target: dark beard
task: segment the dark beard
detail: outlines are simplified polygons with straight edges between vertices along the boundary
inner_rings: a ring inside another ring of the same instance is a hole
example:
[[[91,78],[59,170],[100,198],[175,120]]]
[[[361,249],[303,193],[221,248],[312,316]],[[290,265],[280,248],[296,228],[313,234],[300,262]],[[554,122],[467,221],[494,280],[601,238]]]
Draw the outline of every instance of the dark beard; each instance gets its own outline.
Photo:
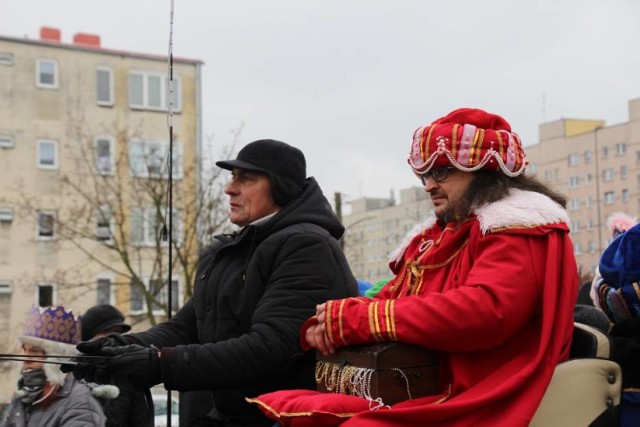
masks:
[[[450,203],[444,211],[440,214],[436,214],[437,218],[447,224],[451,222],[455,222],[460,223],[469,215],[467,214],[464,215],[459,212],[463,209],[463,203],[457,202],[459,203]]]

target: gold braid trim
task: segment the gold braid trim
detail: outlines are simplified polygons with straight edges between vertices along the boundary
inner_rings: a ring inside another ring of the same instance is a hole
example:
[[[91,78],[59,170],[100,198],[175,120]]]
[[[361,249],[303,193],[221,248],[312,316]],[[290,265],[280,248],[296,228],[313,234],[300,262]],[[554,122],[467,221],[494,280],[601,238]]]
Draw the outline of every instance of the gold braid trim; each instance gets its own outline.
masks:
[[[371,334],[373,339],[378,342],[382,341],[379,335],[376,331],[376,309],[375,307],[376,303],[370,303],[368,307],[368,320]]]
[[[440,263],[428,265],[415,265],[415,268],[419,270],[429,269],[433,269],[441,267],[451,262],[460,252],[468,243],[469,239],[467,238],[462,244],[456,251],[456,252],[447,259],[444,261]]]
[[[491,233],[491,234],[499,232],[506,230],[529,229],[531,229],[547,225],[549,225],[549,223],[540,223],[536,224],[532,224],[528,225],[524,224],[515,224],[507,226],[489,228],[487,231],[487,234]]]
[[[386,300],[385,303],[384,312],[385,328],[387,336],[390,340],[391,338],[391,331],[390,312],[391,300]]]
[[[484,141],[485,134],[485,130],[483,129],[479,129],[478,132],[478,142],[476,146],[475,157],[475,159],[473,159],[473,164],[477,164],[480,163],[482,151],[482,145]]]
[[[460,125],[455,123],[452,129],[452,137],[451,152],[451,156],[455,158],[456,157],[457,147],[457,135]]]
[[[429,142],[431,138],[435,128],[435,124],[428,127],[426,139],[423,140],[423,144],[421,148],[422,153],[423,157],[422,159],[424,163],[429,157]]]
[[[313,416],[315,412],[310,411],[306,412],[280,412],[276,410],[272,407],[266,404],[262,401],[256,398],[244,398],[248,403],[252,403],[256,404],[260,406],[271,413],[276,417],[290,417]],[[358,412],[348,413],[349,412],[340,413],[322,412],[338,417],[349,418],[354,416],[358,414]]]
[[[442,403],[450,397],[451,393],[452,383],[448,384],[447,389],[446,395],[439,399],[431,403],[432,404],[438,404]]]
[[[330,300],[326,302],[325,313],[325,333],[329,342],[335,345],[335,342],[332,329],[332,318],[333,302],[334,301]]]
[[[338,330],[340,339],[343,344],[343,345],[347,345],[347,343],[344,336],[343,321],[343,312],[346,301],[345,299],[344,299],[340,301],[340,302],[338,314]]]

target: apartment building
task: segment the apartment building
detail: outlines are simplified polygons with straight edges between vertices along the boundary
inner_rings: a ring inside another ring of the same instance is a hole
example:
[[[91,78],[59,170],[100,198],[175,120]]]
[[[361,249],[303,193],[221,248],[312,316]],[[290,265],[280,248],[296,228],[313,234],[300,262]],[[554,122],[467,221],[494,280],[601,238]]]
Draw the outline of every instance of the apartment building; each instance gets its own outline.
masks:
[[[640,210],[640,98],[628,102],[629,121],[608,127],[604,120],[565,119],[544,123],[539,126],[540,139],[538,144],[525,147],[529,162],[528,173],[535,174],[540,180],[567,197],[570,220],[571,236],[578,265],[584,273],[592,272],[599,260],[600,255],[611,240],[611,233],[607,226],[607,218],[614,212],[623,212],[638,218]]]
[[[173,80],[169,78],[167,57],[103,48],[98,34],[76,33],[69,42],[63,42],[60,29],[43,27],[37,39],[0,36],[0,173],[2,184],[0,192],[0,352],[11,353],[18,350],[16,338],[21,332],[29,310],[34,303],[45,306],[61,304],[79,314],[96,303],[110,303],[119,307],[139,329],[152,322],[146,314],[167,314],[160,308],[167,298],[166,260],[167,243],[157,236],[171,211],[173,241],[186,259],[193,261],[197,255],[193,233],[184,224],[192,224],[194,212],[187,207],[198,191],[201,151],[201,61],[173,57]],[[181,264],[176,263],[171,285],[175,310],[182,302]],[[0,384],[14,384],[19,363],[0,362]],[[168,209],[166,196],[170,164],[175,208]],[[13,386],[0,387],[0,403],[9,401]],[[152,308],[148,306],[147,290],[155,297]],[[169,123],[174,130],[169,136]]]
[[[343,238],[344,250],[351,268],[356,278],[372,283],[392,277],[388,265],[390,253],[399,246],[406,234],[414,227],[426,219],[434,208],[423,187],[417,186],[401,190],[398,204],[393,196],[386,198],[362,198],[351,201],[351,214],[343,216],[343,222],[346,230]]]

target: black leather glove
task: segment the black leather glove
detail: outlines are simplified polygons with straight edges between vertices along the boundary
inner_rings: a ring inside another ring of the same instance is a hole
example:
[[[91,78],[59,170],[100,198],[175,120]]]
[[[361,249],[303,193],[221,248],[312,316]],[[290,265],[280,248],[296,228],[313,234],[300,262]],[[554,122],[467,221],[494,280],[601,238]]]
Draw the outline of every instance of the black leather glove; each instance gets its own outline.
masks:
[[[77,350],[88,355],[100,355],[101,350],[106,347],[113,347],[126,346],[132,344],[124,336],[118,333],[110,333],[108,335],[88,341],[81,341],[76,346]]]
[[[154,347],[145,347],[135,344],[117,347],[105,347],[101,349],[101,355],[108,356],[105,363],[106,371],[112,376],[126,379],[132,385],[138,389],[147,389],[160,382],[161,378],[161,368],[158,349]]]
[[[98,358],[76,358],[76,365],[62,365],[60,369],[64,372],[73,372],[74,376],[79,379],[83,379],[90,382],[94,382],[102,384],[108,383],[112,383],[110,374],[107,369],[106,364],[106,358],[102,359]],[[104,356],[101,349],[109,347],[111,348],[121,346],[126,346],[131,344],[125,337],[117,333],[112,333],[102,337],[87,341],[79,342],[76,346],[77,350],[86,355],[94,357],[99,356]]]

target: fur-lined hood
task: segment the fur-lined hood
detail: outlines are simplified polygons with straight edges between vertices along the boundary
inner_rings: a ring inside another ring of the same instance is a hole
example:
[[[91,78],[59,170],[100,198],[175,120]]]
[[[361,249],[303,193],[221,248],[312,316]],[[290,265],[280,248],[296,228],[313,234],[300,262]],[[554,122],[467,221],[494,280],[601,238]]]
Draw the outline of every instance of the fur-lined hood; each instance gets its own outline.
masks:
[[[560,205],[541,193],[512,189],[507,197],[496,202],[487,204],[474,210],[483,235],[505,228],[529,228],[544,225],[562,223],[569,224],[569,217],[565,209]],[[410,230],[396,249],[390,253],[388,260],[398,262],[415,236],[420,234],[425,230],[433,226],[436,222],[435,214],[431,214],[425,221],[417,225]]]

